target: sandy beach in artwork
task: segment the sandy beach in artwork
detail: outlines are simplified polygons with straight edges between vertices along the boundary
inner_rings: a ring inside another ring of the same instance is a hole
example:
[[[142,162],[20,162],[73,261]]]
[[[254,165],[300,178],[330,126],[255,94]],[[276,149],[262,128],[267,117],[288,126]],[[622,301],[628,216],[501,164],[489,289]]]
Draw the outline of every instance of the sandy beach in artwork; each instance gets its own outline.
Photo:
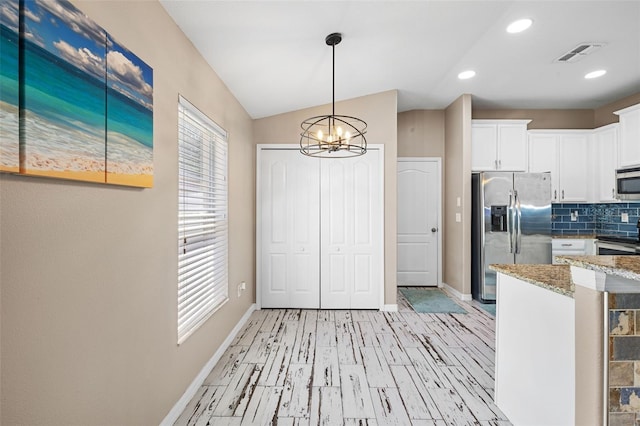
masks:
[[[14,105],[0,101],[0,171],[17,173],[19,170],[19,130],[18,108]]]
[[[123,135],[113,132],[109,132],[109,143],[105,153],[105,132],[75,123],[75,127],[56,124],[28,111],[25,129],[25,144],[22,173],[32,175],[124,185],[151,187],[153,180],[153,150]]]

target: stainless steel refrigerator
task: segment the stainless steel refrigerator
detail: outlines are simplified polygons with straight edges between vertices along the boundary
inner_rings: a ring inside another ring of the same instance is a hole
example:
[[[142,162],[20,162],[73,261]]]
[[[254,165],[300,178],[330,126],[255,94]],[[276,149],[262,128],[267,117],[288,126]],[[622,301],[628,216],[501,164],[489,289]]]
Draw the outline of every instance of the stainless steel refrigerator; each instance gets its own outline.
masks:
[[[473,298],[485,302],[493,302],[496,298],[496,272],[488,268],[489,264],[551,264],[551,178],[549,173],[482,172],[472,174],[472,292]]]

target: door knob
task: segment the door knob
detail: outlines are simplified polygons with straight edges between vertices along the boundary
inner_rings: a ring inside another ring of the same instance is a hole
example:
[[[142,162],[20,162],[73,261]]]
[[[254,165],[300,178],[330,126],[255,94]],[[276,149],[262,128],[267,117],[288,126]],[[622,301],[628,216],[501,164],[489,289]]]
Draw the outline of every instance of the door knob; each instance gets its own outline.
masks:
[[[433,227],[435,228],[431,228],[431,232],[437,232],[437,228]]]

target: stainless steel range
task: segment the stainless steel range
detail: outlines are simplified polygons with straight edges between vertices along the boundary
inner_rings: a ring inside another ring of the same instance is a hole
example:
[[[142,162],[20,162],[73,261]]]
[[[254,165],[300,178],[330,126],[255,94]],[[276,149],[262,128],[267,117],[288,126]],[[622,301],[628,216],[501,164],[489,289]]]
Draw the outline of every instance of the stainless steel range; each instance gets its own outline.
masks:
[[[599,255],[640,255],[640,241],[638,238],[626,237],[604,236],[598,236],[596,243],[596,253]]]

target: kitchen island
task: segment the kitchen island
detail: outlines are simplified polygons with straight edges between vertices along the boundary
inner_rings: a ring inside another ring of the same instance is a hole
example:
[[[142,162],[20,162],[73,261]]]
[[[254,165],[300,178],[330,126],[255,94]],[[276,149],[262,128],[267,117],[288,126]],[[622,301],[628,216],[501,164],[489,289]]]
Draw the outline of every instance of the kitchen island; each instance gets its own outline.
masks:
[[[534,424],[631,425],[640,419],[640,256],[559,256],[560,265],[491,265],[498,272],[496,340],[496,403],[515,424]],[[554,411],[548,415],[544,411]]]
[[[574,291],[568,265],[538,265],[517,264],[515,265],[491,265],[497,274],[496,347],[495,402],[514,425],[573,425],[575,416],[575,337]]]

